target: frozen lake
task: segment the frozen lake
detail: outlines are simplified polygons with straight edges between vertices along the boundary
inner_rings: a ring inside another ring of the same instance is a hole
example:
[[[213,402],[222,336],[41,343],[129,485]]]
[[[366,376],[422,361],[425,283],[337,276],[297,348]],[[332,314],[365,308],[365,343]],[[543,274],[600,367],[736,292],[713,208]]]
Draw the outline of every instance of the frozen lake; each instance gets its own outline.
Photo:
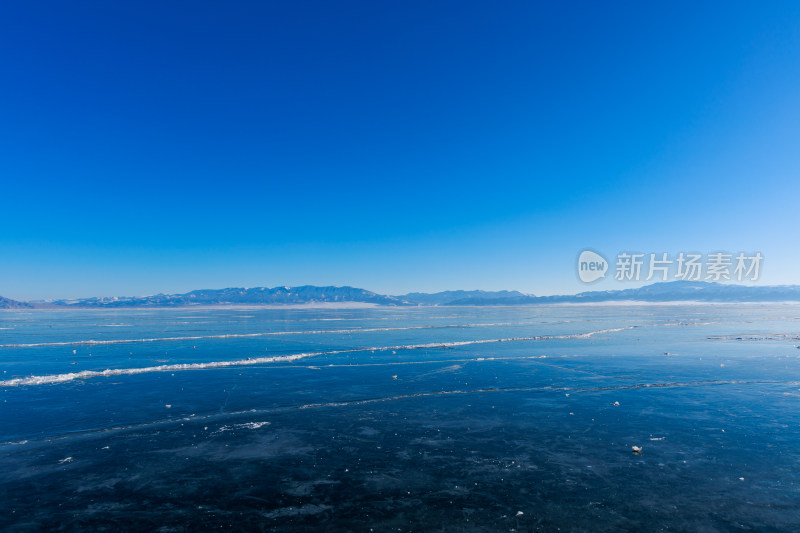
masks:
[[[665,304],[458,308],[295,309],[231,308],[204,309],[0,311],[0,527],[12,530],[66,529],[233,530],[376,530],[657,531],[800,530],[800,304],[670,305]]]

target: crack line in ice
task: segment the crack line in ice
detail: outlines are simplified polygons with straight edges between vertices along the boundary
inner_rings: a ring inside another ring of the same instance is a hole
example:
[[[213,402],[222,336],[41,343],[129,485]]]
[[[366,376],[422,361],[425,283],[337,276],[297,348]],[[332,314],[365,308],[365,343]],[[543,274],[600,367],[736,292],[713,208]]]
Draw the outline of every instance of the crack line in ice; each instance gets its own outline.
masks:
[[[382,332],[427,329],[461,329],[485,327],[530,325],[530,322],[508,322],[506,323],[494,323],[414,326],[379,328],[361,328],[322,330],[296,331],[283,331],[269,332],[224,334],[210,335],[129,339],[86,340],[33,343],[0,344],[0,348],[19,348],[42,347],[94,345],[102,345],[136,343],[198,340],[217,339],[265,337],[269,336],[311,335],[324,334],[343,334],[373,332]]]
[[[551,386],[535,387],[494,387],[474,389],[461,389],[423,392],[364,399],[315,403],[231,412],[215,413],[198,416],[194,415],[98,429],[72,431],[61,435],[51,435],[43,439],[49,442],[55,439],[112,432],[144,429],[148,427],[188,422],[205,422],[220,418],[234,418],[244,416],[259,416],[283,413],[301,410],[357,406],[439,396],[447,396],[517,392],[567,392],[571,393],[598,392],[655,388],[673,388],[719,386],[726,385],[750,385],[779,384],[795,386],[800,382],[795,382],[748,380],[705,380],[701,381],[642,383],[625,385],[590,387],[555,387]],[[269,422],[254,422],[222,427],[238,427],[252,429],[270,424]],[[30,440],[0,442],[2,446],[28,444]]]
[[[355,348],[338,350],[299,353],[290,355],[261,357],[201,363],[184,363],[132,368],[105,369],[100,371],[88,370],[77,372],[13,378],[0,381],[0,387],[9,387],[52,384],[102,377],[130,375],[157,372],[168,372],[246,366],[278,362],[289,362],[306,358],[324,355],[333,355],[371,351],[383,351],[448,348],[472,345],[504,342],[535,341],[559,339],[577,339],[588,338],[598,334],[618,332],[635,326],[598,330],[579,334],[507,338],[420,344],[377,347]]]
[[[800,334],[784,333],[772,333],[770,334],[753,334],[731,335],[720,335],[707,337],[708,340],[725,340],[748,341],[783,341],[787,340],[792,341],[796,341],[800,340]]]

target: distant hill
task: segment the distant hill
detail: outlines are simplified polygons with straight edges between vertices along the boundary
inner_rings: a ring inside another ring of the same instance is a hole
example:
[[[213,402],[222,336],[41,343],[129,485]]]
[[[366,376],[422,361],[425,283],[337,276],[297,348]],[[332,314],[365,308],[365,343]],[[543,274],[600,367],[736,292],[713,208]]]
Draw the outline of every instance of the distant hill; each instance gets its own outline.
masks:
[[[585,292],[572,296],[557,296],[547,297],[547,301],[560,302],[594,302],[627,300],[656,302],[673,301],[739,302],[772,301],[800,301],[800,286],[749,286],[697,281],[658,282],[641,288],[606,291],[593,291]]]
[[[573,295],[536,296],[514,291],[499,291],[461,290],[432,293],[413,293],[397,296],[389,296],[354,287],[320,286],[236,288],[197,290],[181,294],[164,294],[136,297],[102,297],[40,302],[22,302],[0,297],[0,309],[29,308],[98,308],[165,307],[229,305],[265,305],[356,302],[387,306],[483,306],[630,301],[654,302],[687,301],[712,302],[767,302],[800,301],[800,285],[771,286],[749,286],[698,281],[657,282],[638,288],[584,292]]]
[[[571,295],[542,296],[544,297],[526,296],[501,300],[490,298],[471,298],[452,301],[442,305],[514,305],[560,303],[577,303],[627,301],[661,302],[676,301],[725,302],[759,302],[800,301],[800,286],[749,286],[698,281],[676,281],[672,282],[660,282],[638,288],[600,291],[589,291]]]
[[[457,299],[440,305],[449,306],[473,306],[522,305],[539,303],[539,297],[530,295],[520,294],[519,296],[499,297],[479,297],[479,296]]]
[[[306,285],[298,287],[281,287],[233,288],[197,290],[182,294],[162,294],[138,297],[102,297],[67,300],[58,300],[47,302],[47,306],[93,308],[97,307],[110,308],[133,307],[169,307],[236,304],[243,305],[295,304],[333,302],[356,302],[383,305],[405,305],[394,297],[377,294],[360,288],[330,286],[322,287]]]
[[[457,290],[453,291],[445,291],[434,293],[423,293],[417,292],[396,296],[397,299],[416,305],[459,305],[454,302],[467,301],[486,301],[509,302],[521,298],[526,298],[529,296],[517,291],[508,291]]]
[[[34,307],[30,304],[25,302],[21,302],[14,300],[2,297],[0,297],[0,309],[6,309],[29,308]]]

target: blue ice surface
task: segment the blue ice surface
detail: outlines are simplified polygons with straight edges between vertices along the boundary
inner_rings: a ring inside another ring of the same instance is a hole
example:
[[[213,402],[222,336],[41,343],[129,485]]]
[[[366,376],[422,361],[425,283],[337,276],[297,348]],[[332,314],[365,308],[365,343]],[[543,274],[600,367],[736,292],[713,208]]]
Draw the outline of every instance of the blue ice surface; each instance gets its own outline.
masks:
[[[800,531],[800,415],[800,305],[661,305],[583,305],[465,308],[277,309],[257,308],[18,311],[0,312],[0,472],[0,500],[7,511],[0,516],[0,526],[18,530],[123,528],[192,530],[225,527],[237,529],[426,530],[719,530]]]

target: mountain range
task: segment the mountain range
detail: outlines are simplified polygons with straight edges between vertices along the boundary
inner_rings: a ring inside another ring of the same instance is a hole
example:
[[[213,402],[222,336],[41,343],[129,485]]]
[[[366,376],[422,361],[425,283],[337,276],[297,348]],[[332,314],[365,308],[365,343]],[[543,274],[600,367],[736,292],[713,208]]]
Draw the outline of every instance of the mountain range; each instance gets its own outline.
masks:
[[[329,286],[323,287],[307,285],[296,287],[285,286],[270,288],[265,287],[213,289],[196,290],[181,294],[161,294],[137,297],[98,297],[78,299],[30,302],[33,306],[42,307],[119,308],[128,307],[169,307],[231,305],[271,305],[331,302],[337,303],[346,302],[355,302],[382,305],[408,305],[407,303],[391,296],[381,295],[361,288]]]
[[[14,300],[2,297],[0,297],[0,309],[11,309],[26,308],[30,308],[34,307],[33,305],[25,302],[21,302]]]
[[[235,288],[196,290],[181,294],[163,294],[133,297],[101,297],[23,302],[0,297],[0,309],[170,307],[228,305],[273,305],[352,302],[385,306],[480,306],[610,302],[621,301],[659,302],[682,301],[719,302],[767,302],[800,301],[800,285],[768,286],[749,286],[698,281],[658,282],[638,288],[583,292],[572,295],[537,296],[516,291],[500,291],[462,290],[427,293],[417,292],[394,296],[380,294],[363,289],[346,286],[319,286]]]

